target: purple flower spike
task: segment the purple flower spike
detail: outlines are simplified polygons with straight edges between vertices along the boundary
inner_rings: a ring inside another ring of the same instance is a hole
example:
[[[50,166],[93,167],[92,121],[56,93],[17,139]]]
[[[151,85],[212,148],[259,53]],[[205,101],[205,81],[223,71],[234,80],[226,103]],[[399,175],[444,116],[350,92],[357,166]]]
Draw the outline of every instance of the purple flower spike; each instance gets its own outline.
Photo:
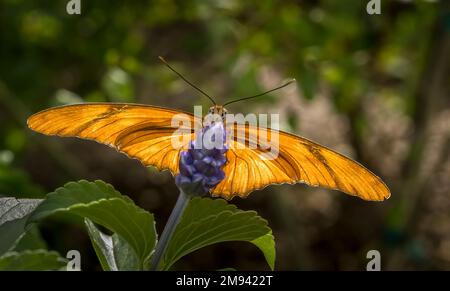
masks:
[[[225,154],[227,150],[226,143],[226,134],[222,123],[218,122],[204,127],[199,135],[197,135],[195,141],[190,142],[188,150],[181,153],[179,163],[180,172],[175,178],[176,185],[187,195],[193,195],[202,196],[206,194],[224,179],[225,174],[222,168],[225,164],[227,160]]]

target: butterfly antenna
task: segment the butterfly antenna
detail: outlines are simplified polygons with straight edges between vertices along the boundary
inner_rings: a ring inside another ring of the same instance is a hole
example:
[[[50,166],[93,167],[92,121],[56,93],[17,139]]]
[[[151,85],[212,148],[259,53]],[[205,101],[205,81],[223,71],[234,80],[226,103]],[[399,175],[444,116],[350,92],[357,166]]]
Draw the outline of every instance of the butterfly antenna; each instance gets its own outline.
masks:
[[[287,86],[296,81],[295,79],[291,79],[291,80],[284,84],[280,86],[259,94],[247,97],[241,98],[227,102],[224,104],[222,105],[224,106],[228,105],[232,103],[237,103],[235,102],[251,99],[265,95],[272,92],[283,88]]]
[[[205,96],[210,99],[211,102],[215,105],[216,105],[216,103],[211,96],[210,96],[198,87],[185,78],[182,74],[178,72],[172,67],[171,67],[168,63],[163,57],[159,56],[158,58],[172,71],[176,74],[183,80],[192,87],[201,93]]]

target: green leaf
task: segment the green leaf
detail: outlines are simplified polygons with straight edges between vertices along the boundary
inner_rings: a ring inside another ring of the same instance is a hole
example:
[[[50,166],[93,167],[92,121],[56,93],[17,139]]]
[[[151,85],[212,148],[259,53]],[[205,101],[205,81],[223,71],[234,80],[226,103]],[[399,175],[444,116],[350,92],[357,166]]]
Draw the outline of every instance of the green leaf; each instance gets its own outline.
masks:
[[[43,238],[42,238],[41,234],[37,225],[34,224],[29,227],[26,228],[28,228],[26,232],[17,240],[12,249],[14,251],[18,252],[27,250],[48,249],[47,244]]]
[[[122,238],[116,234],[110,236],[103,233],[95,226],[93,222],[86,218],[85,220],[85,224],[88,230],[91,241],[104,271],[116,271],[121,270],[130,271],[139,270],[140,266],[139,261],[135,252],[131,246]]]
[[[30,214],[42,201],[41,199],[27,199],[5,198],[0,198],[0,255],[11,249],[18,239],[25,233],[27,220]]]
[[[51,193],[49,193],[44,201],[32,214],[29,221],[35,221],[56,213],[67,212],[87,218],[98,224],[103,226],[115,233],[125,240],[133,249],[138,257],[141,269],[147,265],[156,243],[156,233],[153,215],[135,205],[131,199],[122,195],[110,185],[100,181],[90,182],[82,180],[78,182],[71,182]]]
[[[244,241],[251,242],[262,251],[271,269],[273,270],[275,258],[275,245],[271,230],[267,225],[267,221],[263,219],[254,211],[247,211],[239,210],[236,206],[229,204],[223,199],[193,198],[188,205],[167,249],[165,256],[160,268],[167,270],[177,261],[184,256],[203,247],[220,242],[233,241]]]
[[[275,242],[274,237],[272,233],[272,231],[270,231],[270,232],[266,234],[251,241],[251,242],[263,252],[265,258],[271,269],[272,270],[274,270],[275,260],[276,256],[275,247]]]
[[[120,198],[128,199],[130,201],[126,196],[123,196],[110,185],[102,181],[89,182],[84,180],[77,182],[70,182],[59,188],[53,192],[47,194],[45,201],[35,211],[30,218],[30,221],[35,221],[41,219],[57,212],[67,211],[71,207],[75,205],[81,205],[86,204],[103,199]]]
[[[67,260],[61,257],[58,253],[53,251],[39,250],[30,250],[22,252],[9,252],[4,255],[0,258],[0,271],[29,271],[52,270],[59,270],[67,264]]]

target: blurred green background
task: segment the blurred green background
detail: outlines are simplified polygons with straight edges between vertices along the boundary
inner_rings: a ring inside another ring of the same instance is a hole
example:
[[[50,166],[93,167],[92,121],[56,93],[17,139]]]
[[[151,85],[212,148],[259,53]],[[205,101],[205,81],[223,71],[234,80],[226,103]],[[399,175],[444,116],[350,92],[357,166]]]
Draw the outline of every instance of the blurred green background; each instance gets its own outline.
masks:
[[[382,270],[450,270],[450,26],[449,1],[404,1],[382,0],[382,15],[367,15],[366,1],[342,0],[239,1],[235,0],[82,1],[81,15],[67,15],[65,1],[0,0],[0,194],[4,196],[40,197],[69,181],[83,179],[102,179],[133,198],[137,204],[156,214],[158,230],[162,229],[178,194],[171,174],[142,167],[140,163],[94,142],[43,136],[27,130],[26,120],[31,114],[51,106],[88,101],[129,102],[158,105],[191,111],[194,103],[209,107],[208,100],[190,88],[159,62],[156,56],[163,55],[174,66],[220,102],[253,94],[276,86],[292,76],[298,80],[298,84],[257,100],[231,105],[228,109],[233,112],[252,113],[280,113],[282,129],[305,136],[354,158],[382,177],[393,192],[391,198],[383,203],[368,202],[336,192],[299,185],[272,186],[253,193],[246,199],[235,198],[232,202],[244,209],[254,209],[269,221],[277,240],[277,270],[365,270],[367,250],[375,249],[381,252]],[[266,269],[264,258],[255,248],[244,243],[227,243],[209,247],[187,257],[175,267],[181,270],[214,269],[232,267],[241,270]],[[82,251],[82,269],[100,270],[84,227],[70,218],[48,220],[39,228],[48,248],[58,250],[64,255],[70,248]]]

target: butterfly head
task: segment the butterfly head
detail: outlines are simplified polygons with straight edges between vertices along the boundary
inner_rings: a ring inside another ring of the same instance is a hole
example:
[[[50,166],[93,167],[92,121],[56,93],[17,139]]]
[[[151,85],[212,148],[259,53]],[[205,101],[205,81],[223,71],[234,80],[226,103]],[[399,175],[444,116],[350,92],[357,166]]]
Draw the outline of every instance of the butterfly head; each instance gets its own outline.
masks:
[[[219,105],[215,105],[211,107],[210,107],[208,111],[208,115],[211,115],[217,118],[220,117],[221,121],[223,122],[225,119],[227,112],[227,111],[223,106]]]

